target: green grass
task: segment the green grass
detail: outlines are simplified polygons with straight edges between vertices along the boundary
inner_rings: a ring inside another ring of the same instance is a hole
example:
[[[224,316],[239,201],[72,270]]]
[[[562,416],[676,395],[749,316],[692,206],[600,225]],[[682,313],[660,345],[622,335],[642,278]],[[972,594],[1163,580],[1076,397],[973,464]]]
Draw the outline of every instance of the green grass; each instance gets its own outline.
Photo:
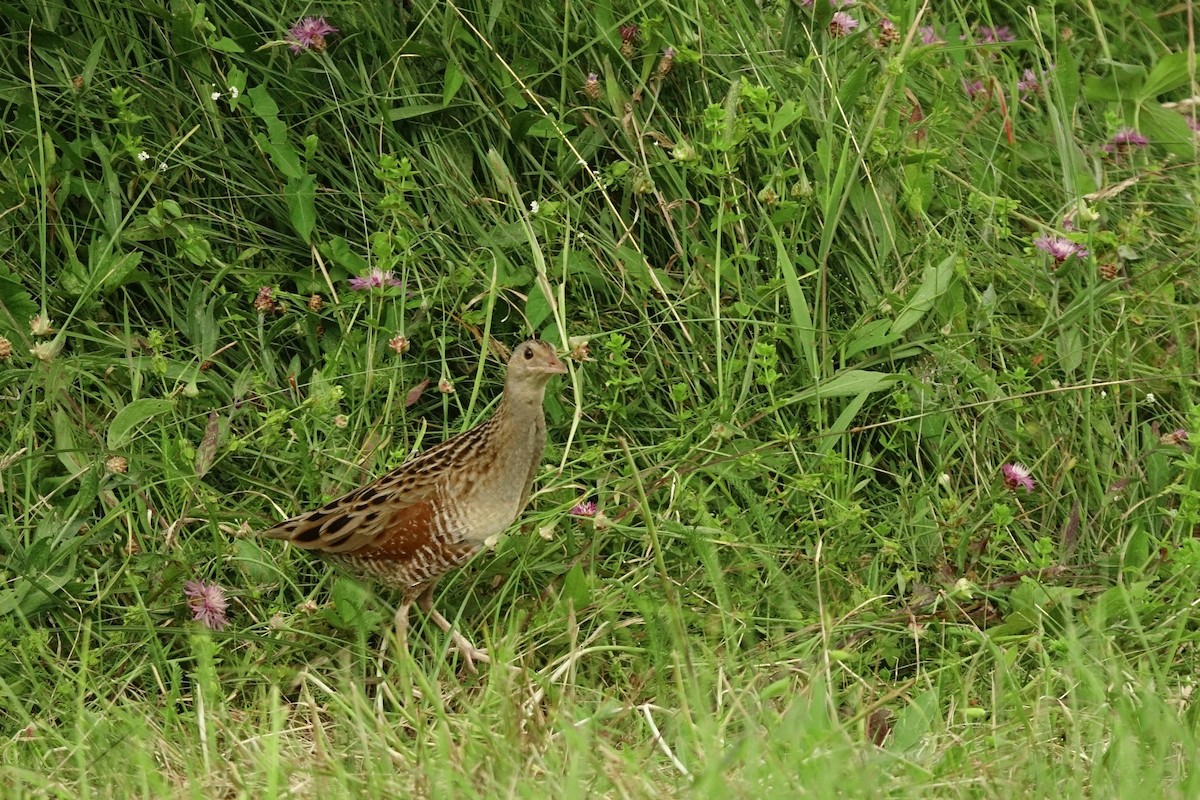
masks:
[[[1200,482],[1197,350],[1200,346],[1200,149],[1186,117],[1198,84],[1187,26],[1196,8],[1092,0],[1029,13],[1021,4],[886,2],[847,9],[863,27],[835,38],[828,3],[726,4],[350,3],[270,9],[238,2],[56,5],[29,0],[0,8],[0,333],[12,348],[0,370],[0,632],[0,789],[5,797],[1195,797],[1200,790],[1196,715]],[[387,635],[395,596],[353,582],[255,532],[337,495],[487,416],[501,386],[497,349],[534,332],[575,355],[546,400],[551,439],[529,511],[497,546],[439,585],[438,606],[503,665],[468,673],[437,629],[415,613],[409,657]],[[230,596],[229,626],[213,632],[191,619],[184,582],[218,583]],[[292,54],[282,41],[299,17],[320,14],[338,28],[324,53]],[[1057,265],[1033,243],[1043,235],[1067,237],[1090,252]],[[359,293],[347,281],[374,268],[391,271],[400,286]],[[1001,466],[1029,464],[1034,491],[1007,489]],[[1128,126],[1150,144],[1111,154],[1103,146]],[[1013,41],[987,44],[981,26],[1008,26]],[[567,514],[583,498],[600,504],[593,520]],[[878,41],[883,13],[897,25],[899,42]],[[932,23],[943,41],[924,45],[919,27]],[[1029,68],[1041,91],[1017,89]],[[622,26],[640,26],[623,53]]]

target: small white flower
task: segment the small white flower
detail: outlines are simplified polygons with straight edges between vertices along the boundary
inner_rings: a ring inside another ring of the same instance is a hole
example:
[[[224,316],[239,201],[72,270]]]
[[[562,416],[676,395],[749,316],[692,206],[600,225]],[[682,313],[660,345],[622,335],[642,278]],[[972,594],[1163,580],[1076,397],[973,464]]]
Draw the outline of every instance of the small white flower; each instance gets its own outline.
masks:
[[[145,162],[151,158],[147,151],[141,151],[137,156],[140,162]]]
[[[1147,393],[1145,397],[1145,403],[1148,405],[1153,405],[1156,401],[1155,395],[1152,393]]]
[[[216,91],[211,93],[210,98],[214,101],[219,100],[222,96],[220,92]]]
[[[1107,397],[1107,391],[1105,390],[1101,390],[1100,395],[1101,399],[1103,399]]]
[[[530,213],[536,216],[539,212],[540,208],[539,202],[535,200],[530,202]]]
[[[240,92],[237,86],[231,86],[227,88],[231,98],[236,99],[240,96]]]
[[[164,172],[167,170],[167,166],[166,162],[160,162],[158,169],[160,172]]]

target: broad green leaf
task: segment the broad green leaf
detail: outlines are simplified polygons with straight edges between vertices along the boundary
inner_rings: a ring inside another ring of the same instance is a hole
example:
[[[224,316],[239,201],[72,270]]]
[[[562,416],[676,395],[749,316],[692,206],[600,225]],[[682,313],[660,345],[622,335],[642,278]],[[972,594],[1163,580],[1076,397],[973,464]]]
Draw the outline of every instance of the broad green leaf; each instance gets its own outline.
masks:
[[[11,340],[22,341],[29,328],[29,320],[39,312],[39,307],[15,276],[7,273],[7,267],[0,263],[0,333],[11,334]]]
[[[449,106],[463,84],[465,76],[454,61],[451,60],[447,63],[444,75],[443,100],[442,103],[443,107]]]
[[[235,41],[227,37],[220,38],[209,42],[209,46],[214,50],[225,53],[238,54],[243,53],[244,49]]]
[[[934,688],[916,696],[897,716],[887,750],[901,753],[917,749],[933,732],[933,726],[940,713],[940,700],[938,690]]]
[[[1156,146],[1162,147],[1172,154],[1180,158],[1191,158],[1195,152],[1195,135],[1191,130],[1184,116],[1173,110],[1165,109],[1156,103],[1150,103],[1142,107],[1139,117],[1139,130]]]
[[[815,328],[807,301],[789,251],[778,231],[771,225],[771,235],[776,247],[777,261],[783,274],[785,289],[791,311],[791,315],[788,326],[792,334],[795,351],[802,360],[808,380],[815,380],[819,377],[818,362],[815,340]]]
[[[899,379],[897,375],[866,370],[847,370],[828,381],[804,390],[788,399],[785,404],[819,397],[824,398],[852,396],[880,391],[888,388]]]
[[[563,601],[573,603],[575,610],[578,611],[590,605],[591,601],[591,590],[581,563],[576,562],[564,577],[561,597]]]
[[[529,289],[525,310],[525,315],[531,328],[539,330],[542,324],[551,314],[551,307],[548,301],[544,296],[539,284],[535,282]]]
[[[110,291],[127,283],[140,264],[143,255],[142,251],[132,251],[124,253],[111,251],[104,257],[102,262],[94,267],[92,271],[92,288],[102,292]]]
[[[885,319],[870,322],[855,330],[852,337],[848,339],[842,350],[843,358],[848,360],[862,352],[878,348],[899,340],[902,335],[890,333],[891,323]]]
[[[336,236],[329,240],[329,256],[338,264],[356,275],[362,274],[370,266],[365,259],[356,252],[345,239],[340,236]]]
[[[1077,326],[1071,326],[1061,331],[1056,346],[1060,367],[1068,377],[1072,376],[1082,363],[1083,359],[1083,344],[1081,335]]]
[[[414,104],[388,110],[384,115],[387,120],[392,122],[412,119],[418,117],[442,112],[444,108],[443,104],[431,103]]]
[[[260,133],[255,136],[256,140],[261,148],[266,152],[277,169],[285,176],[295,179],[305,177],[304,169],[300,161],[299,155],[295,148],[286,140],[274,141]]]
[[[302,240],[306,242],[310,241],[316,218],[315,201],[315,177],[310,174],[306,174],[301,177],[289,179],[285,191],[290,217],[293,227]]]
[[[956,256],[951,255],[935,265],[927,265],[923,273],[921,284],[896,316],[891,329],[892,334],[902,333],[917,323],[933,305],[937,298],[946,291],[953,276]]]
[[[1185,85],[1189,81],[1188,60],[1188,54],[1184,52],[1175,52],[1164,56],[1155,64],[1145,82],[1138,93],[1138,99],[1144,102],[1151,102],[1160,95]]]
[[[110,424],[107,435],[107,445],[109,450],[120,450],[126,446],[132,441],[134,429],[155,415],[169,411],[173,408],[173,403],[165,399],[143,398],[130,402],[117,413]]]

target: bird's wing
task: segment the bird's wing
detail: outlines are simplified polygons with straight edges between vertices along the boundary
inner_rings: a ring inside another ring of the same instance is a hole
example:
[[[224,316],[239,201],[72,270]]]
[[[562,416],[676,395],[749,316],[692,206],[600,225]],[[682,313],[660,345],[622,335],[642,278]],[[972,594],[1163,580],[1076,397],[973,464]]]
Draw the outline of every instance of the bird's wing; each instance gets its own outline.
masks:
[[[325,505],[275,525],[262,534],[267,537],[287,540],[295,546],[319,552],[366,556],[375,555],[400,556],[428,541],[434,529],[438,481],[429,475],[399,472],[388,474]]]

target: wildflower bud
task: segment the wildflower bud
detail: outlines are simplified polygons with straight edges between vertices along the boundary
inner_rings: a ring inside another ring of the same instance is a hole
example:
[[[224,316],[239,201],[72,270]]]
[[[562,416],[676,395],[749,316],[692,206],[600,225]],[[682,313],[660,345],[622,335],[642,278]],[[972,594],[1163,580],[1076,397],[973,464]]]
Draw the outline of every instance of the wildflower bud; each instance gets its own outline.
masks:
[[[571,337],[567,343],[571,347],[569,356],[573,361],[582,362],[589,360],[589,344],[588,340],[582,337]]]
[[[1160,442],[1167,445],[1178,445],[1188,440],[1188,430],[1181,428],[1165,434],[1160,437]]]
[[[313,312],[319,312],[323,306],[323,299],[321,295],[316,292],[309,297],[307,304],[308,309]]]
[[[620,50],[623,56],[631,59],[635,52],[635,48],[639,35],[639,27],[632,24],[624,26],[620,29],[620,34],[622,41]]]
[[[38,359],[44,362],[51,362],[61,350],[63,340],[57,339],[43,341],[36,344],[31,348],[30,353]]]
[[[315,614],[319,610],[319,606],[312,600],[306,600],[296,607],[297,612],[307,615]]]
[[[264,286],[259,289],[253,304],[254,309],[259,312],[265,314],[275,309],[274,294],[274,289],[270,286]]]
[[[583,87],[583,93],[589,100],[596,101],[601,97],[601,88],[597,73],[589,73]]]
[[[1100,276],[1103,280],[1112,281],[1116,279],[1119,275],[1119,267],[1114,263],[1105,263],[1099,265],[1098,270]]]
[[[657,71],[659,79],[666,78],[672,70],[677,51],[672,47],[668,47],[664,49],[662,58],[658,66]]]
[[[342,414],[334,415],[333,422],[334,426],[340,429],[345,429],[348,425],[348,419],[346,415]]]
[[[105,468],[107,473],[112,475],[128,473],[128,463],[125,457],[117,455],[113,455],[108,457],[105,462]]]
[[[408,351],[410,347],[410,342],[406,337],[400,334],[398,334],[389,340],[389,346],[396,354],[400,355]]]
[[[446,378],[442,378],[439,382],[438,387],[441,392],[447,395],[455,393],[455,389],[451,381]]]
[[[0,335],[0,361],[6,361],[11,357],[12,351],[12,344],[10,340]]]
[[[84,79],[80,74],[72,78],[72,85],[75,91],[81,91],[84,87],[85,83]]]
[[[44,317],[40,314],[33,316],[30,320],[30,331],[33,336],[47,336],[53,332],[52,324],[48,316]]]
[[[878,36],[875,42],[877,47],[882,49],[898,43],[900,38],[899,32],[895,24],[889,19],[884,19],[880,20]]]
[[[674,160],[681,162],[690,162],[698,160],[698,154],[695,147],[687,140],[681,138],[675,145],[670,154]]]

